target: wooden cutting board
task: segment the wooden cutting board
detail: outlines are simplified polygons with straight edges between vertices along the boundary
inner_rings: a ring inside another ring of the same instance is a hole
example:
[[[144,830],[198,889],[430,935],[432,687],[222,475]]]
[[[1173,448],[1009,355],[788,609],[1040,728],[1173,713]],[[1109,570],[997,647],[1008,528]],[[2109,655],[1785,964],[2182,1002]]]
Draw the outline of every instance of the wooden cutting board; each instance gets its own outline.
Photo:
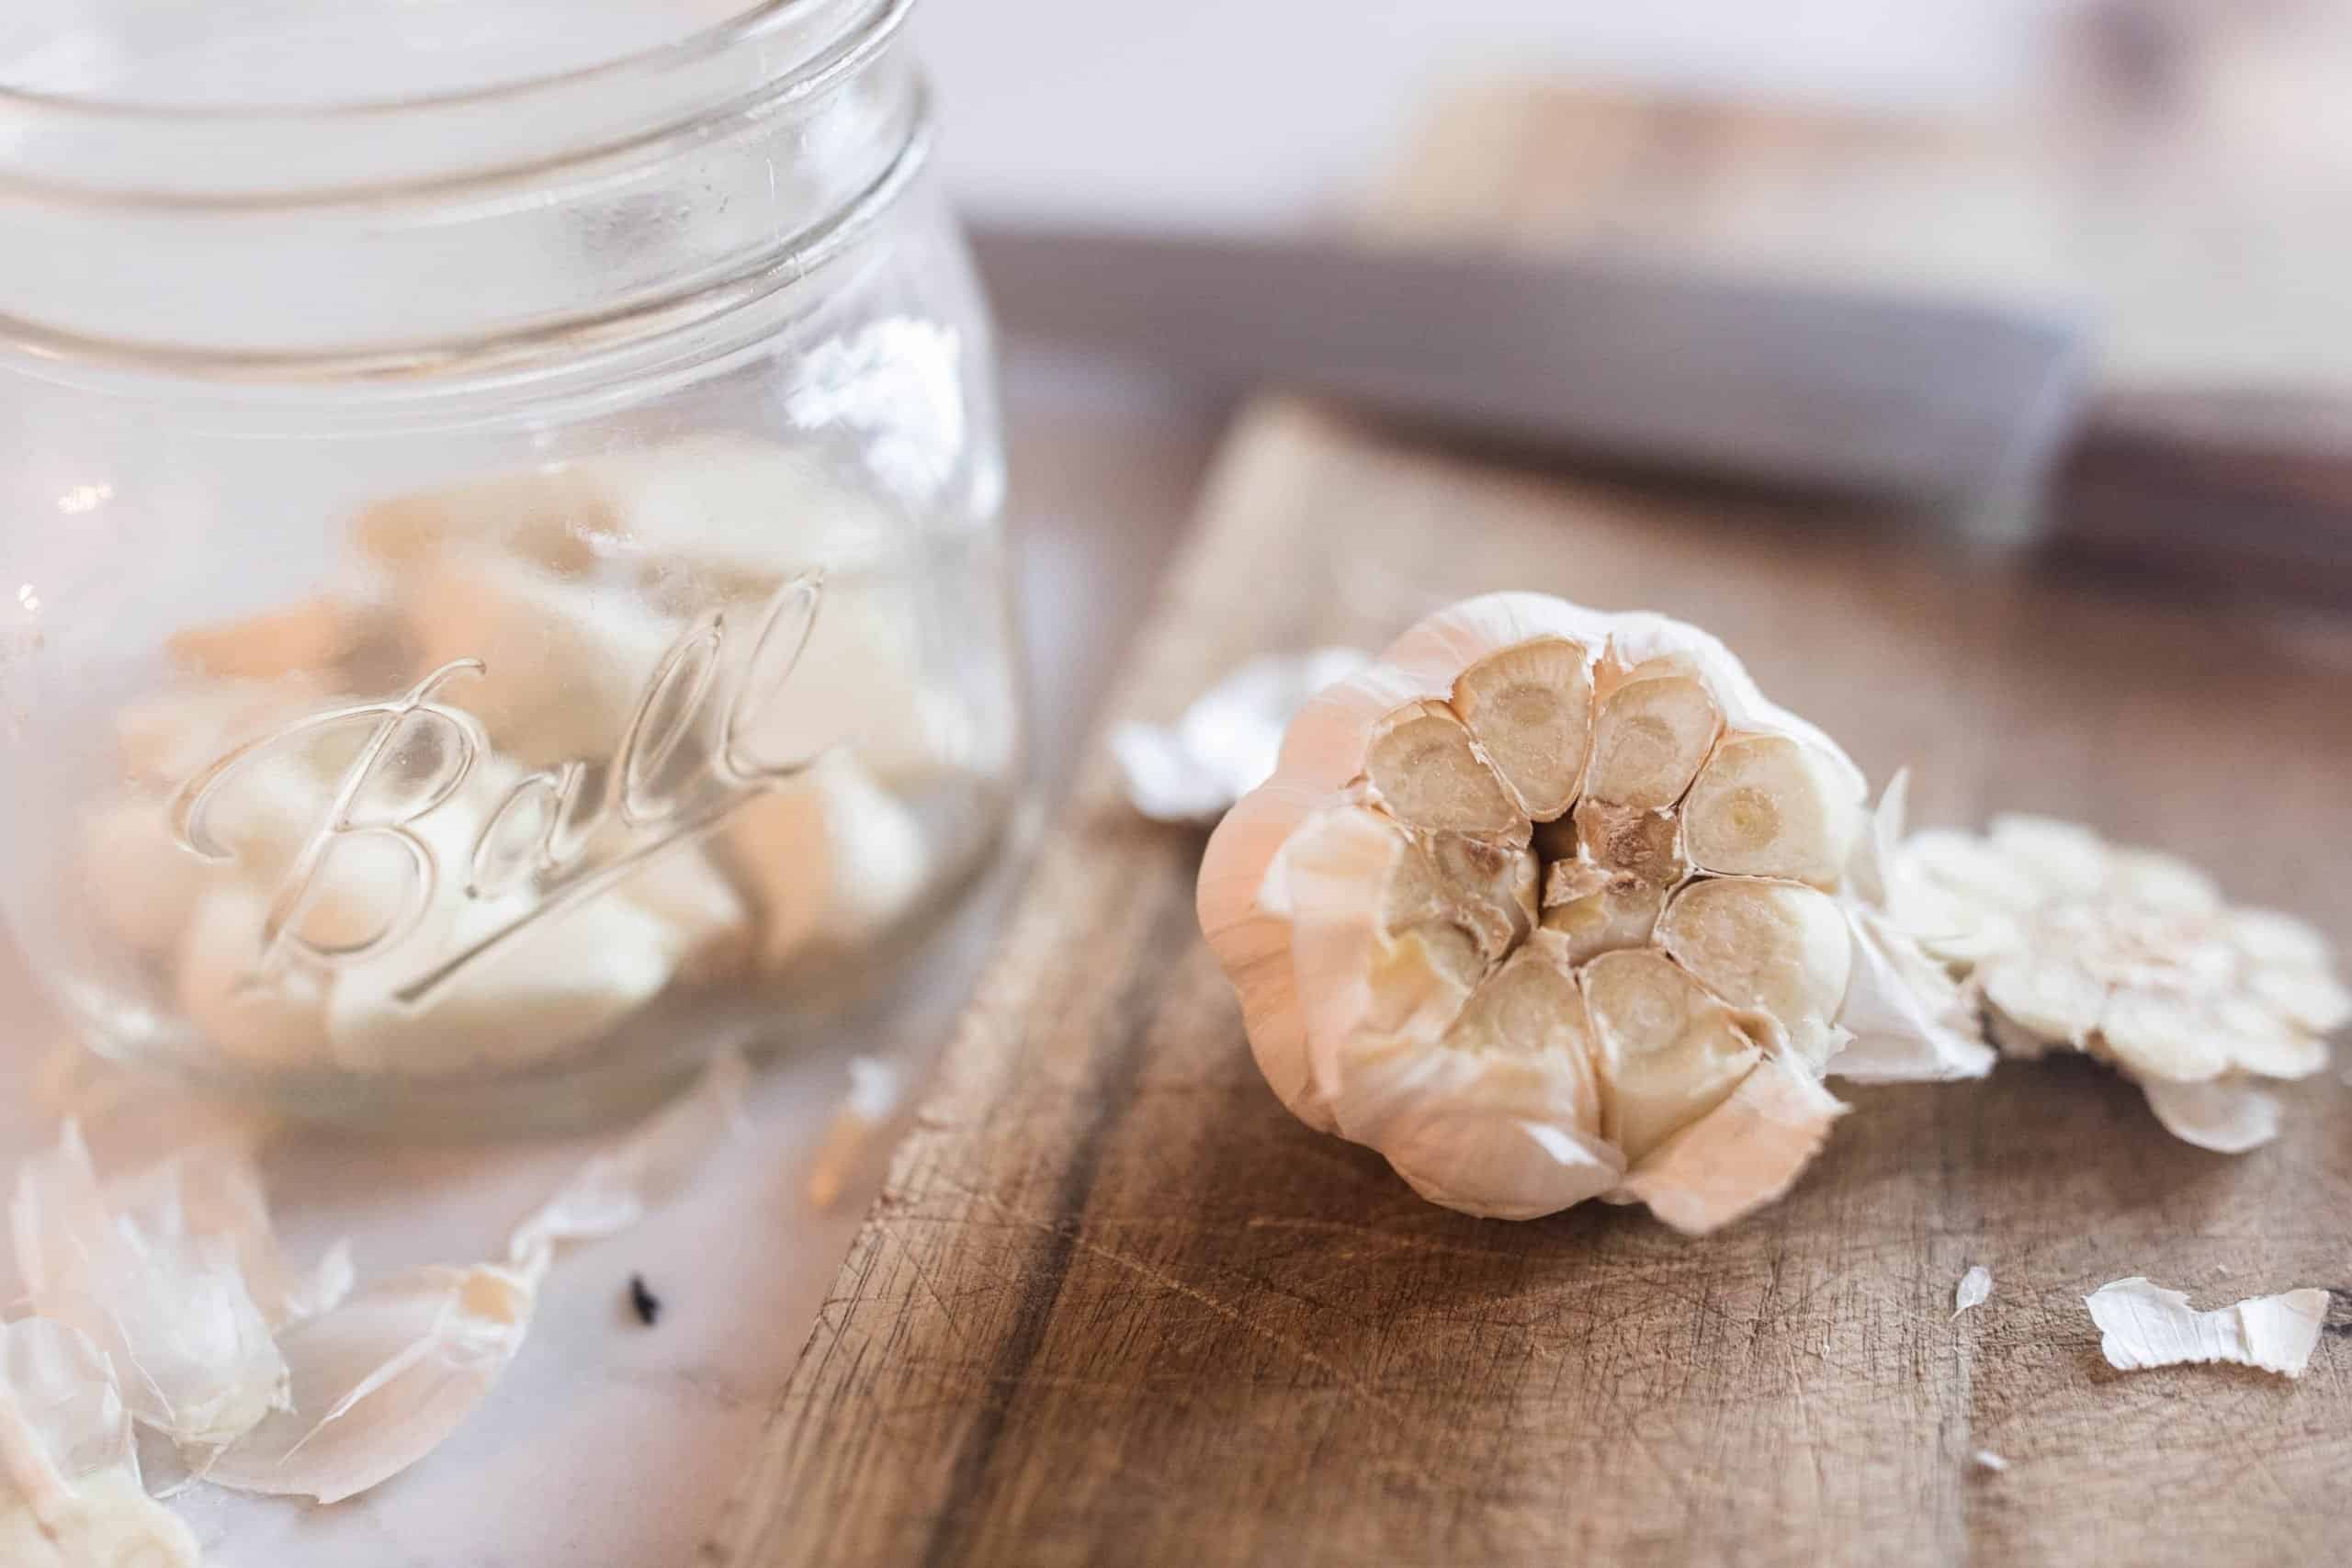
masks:
[[[1524,1225],[1473,1220],[1418,1201],[1372,1153],[1309,1132],[1279,1109],[1250,1062],[1232,996],[1194,930],[1192,896],[1202,836],[1136,818],[1098,747],[704,1559],[709,1564],[1453,1563],[2275,1563],[2322,1560],[2352,1531],[2352,1344],[2332,1334],[2300,1383],[2225,1368],[2111,1372],[2079,1298],[2109,1279],[2144,1273],[2212,1305],[2258,1292],[2352,1281],[2352,1095],[2332,1073],[2295,1092],[2286,1136],[2243,1159],[2202,1154],[2168,1139],[2131,1089],[2083,1061],[2006,1067],[1980,1085],[1858,1090],[1829,1149],[1782,1204],[1702,1241],[1598,1204]],[[1668,491],[1571,480],[1452,456],[1276,400],[1243,417],[1110,712],[1160,720],[1247,655],[1334,641],[1376,644],[1443,600],[1507,586],[1675,613],[1722,633],[1773,695],[1837,733],[1875,778],[1911,763],[1917,816],[1936,822],[2033,807],[2199,858],[2241,899],[2290,908],[2352,939],[2350,635],[2096,596],[1883,528]],[[1972,1263],[1992,1269],[1992,1300],[1953,1322],[1952,1289]],[[1442,133],[1419,168],[1445,179]]]

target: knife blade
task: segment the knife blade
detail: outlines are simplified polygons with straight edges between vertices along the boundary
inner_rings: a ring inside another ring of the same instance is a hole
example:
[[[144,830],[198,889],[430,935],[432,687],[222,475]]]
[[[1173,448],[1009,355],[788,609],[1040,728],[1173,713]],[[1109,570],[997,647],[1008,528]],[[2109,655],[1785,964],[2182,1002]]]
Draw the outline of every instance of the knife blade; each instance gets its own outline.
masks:
[[[1265,385],[1319,394],[1380,412],[1566,450],[1939,507],[1984,530],[2018,531],[2033,513],[2016,500],[2038,491],[2081,414],[2088,355],[2085,324],[2063,313],[1714,276],[1624,260],[1544,258],[1391,247],[1306,237],[1269,239],[980,224],[973,248],[998,315],[1012,330],[1050,343],[1150,363],[1235,389]]]

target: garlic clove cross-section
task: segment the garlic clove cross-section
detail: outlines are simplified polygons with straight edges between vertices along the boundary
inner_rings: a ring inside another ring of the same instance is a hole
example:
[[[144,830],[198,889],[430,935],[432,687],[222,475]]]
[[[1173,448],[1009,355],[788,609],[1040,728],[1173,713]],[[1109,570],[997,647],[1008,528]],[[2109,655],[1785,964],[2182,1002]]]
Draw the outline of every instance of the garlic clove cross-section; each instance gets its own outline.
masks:
[[[2082,1050],[2141,1084],[2154,1115],[2179,1139],[2218,1153],[2242,1153],[2269,1141],[2280,1127],[2280,1104],[2264,1082],[2308,1077],[2327,1065],[2326,1035],[2352,1020],[2352,994],[2335,975],[2326,940],[2288,914],[2227,907],[2211,880],[2193,866],[2155,852],[2109,846],[2088,828],[2039,817],[1997,817],[1982,838],[1949,829],[1926,829],[1903,840],[1891,855],[1890,896],[1902,919],[1983,1012],[1984,1030],[2007,1055],[2031,1059],[2055,1050]]]
[[[1991,1055],[1951,1028],[1953,987],[1875,900],[1874,880],[1851,872],[1873,839],[1861,773],[1820,730],[1766,701],[1731,653],[1703,631],[1651,614],[1606,615],[1539,594],[1499,593],[1455,604],[1412,627],[1378,661],[1321,693],[1293,719],[1273,776],[1238,803],[1211,838],[1197,889],[1202,927],[1238,992],[1252,1055],[1282,1102],[1309,1125],[1373,1147],[1430,1201],[1478,1215],[1529,1219],[1593,1198],[1644,1202],[1668,1224],[1696,1233],[1727,1224],[1788,1189],[1844,1110],[1819,1081],[1850,1041],[1873,1078],[1944,1077],[1982,1073]]]

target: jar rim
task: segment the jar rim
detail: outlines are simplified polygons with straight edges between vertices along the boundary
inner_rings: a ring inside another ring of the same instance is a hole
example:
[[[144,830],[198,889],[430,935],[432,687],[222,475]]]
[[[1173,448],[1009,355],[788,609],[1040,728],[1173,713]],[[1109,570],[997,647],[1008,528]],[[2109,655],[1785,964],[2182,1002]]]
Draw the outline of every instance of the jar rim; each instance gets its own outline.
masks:
[[[536,90],[590,80],[609,81],[645,68],[662,69],[725,49],[819,7],[823,0],[753,0],[752,4],[694,32],[606,60],[542,74],[398,96],[367,97],[300,105],[176,104],[43,92],[0,82],[0,105],[18,105],[50,113],[160,121],[384,116],[462,103],[526,96]]]
[[[533,178],[689,133],[711,118],[820,92],[864,65],[893,39],[914,0],[757,0],[699,30],[605,61],[538,75],[407,96],[295,105],[192,104],[76,96],[0,84],[0,195],[82,205],[248,209],[308,208],[483,186],[516,176]],[[161,164],[151,154],[190,135],[205,138],[216,152],[230,144],[309,150],[297,167],[326,171],[308,180],[153,183],[155,170],[234,171],[253,166],[233,158],[181,156]],[[390,131],[430,126],[440,132],[435,148],[466,150],[442,163],[401,159]],[[38,149],[39,160],[8,158],[11,144]],[[334,158],[346,149],[356,155],[338,176]]]

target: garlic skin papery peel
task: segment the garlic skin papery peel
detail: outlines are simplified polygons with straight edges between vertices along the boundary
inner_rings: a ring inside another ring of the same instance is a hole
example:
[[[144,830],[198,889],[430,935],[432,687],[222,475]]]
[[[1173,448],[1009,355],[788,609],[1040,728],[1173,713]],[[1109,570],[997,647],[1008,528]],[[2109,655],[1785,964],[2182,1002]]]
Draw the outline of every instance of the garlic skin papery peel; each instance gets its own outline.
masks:
[[[1209,843],[1198,886],[1200,923],[1238,993],[1255,1060],[1283,1103],[1308,1124],[1372,1146],[1429,1200],[1476,1215],[1530,1219],[1592,1198],[1643,1202],[1678,1229],[1704,1233],[1772,1200],[1796,1178],[1844,1109],[1820,1084],[1826,1067],[1882,1080],[1981,1075],[1993,1055],[1962,1032],[1956,987],[1864,895],[1881,882],[1862,774],[1821,730],[1766,701],[1737,660],[1704,631],[1651,614],[1602,614],[1540,594],[1499,593],[1464,602],[1422,620],[1373,664],[1309,701],[1288,729],[1274,774],[1228,813]]]
[[[13,1210],[17,1258],[38,1315],[0,1329],[0,1474],[34,1512],[24,1525],[0,1487],[0,1549],[15,1544],[15,1529],[51,1530],[74,1509],[102,1513],[87,1529],[128,1531],[153,1509],[159,1540],[177,1541],[170,1517],[145,1501],[128,1435],[132,1418],[175,1441],[193,1478],[232,1489],[336,1501],[379,1484],[430,1452],[487,1396],[523,1344],[558,1248],[620,1234],[684,1186],[711,1150],[739,1129],[749,1069],[738,1054],[717,1056],[694,1089],[605,1145],[511,1233],[504,1259],[467,1265],[426,1264],[354,1288],[349,1249],[338,1243],[310,1273],[292,1273],[280,1258],[247,1141],[210,1142],[101,1185],[74,1124],[68,1122],[56,1148],[26,1162]],[[0,1564],[193,1564],[188,1554],[19,1556],[0,1550]],[[100,1416],[121,1427],[119,1459],[90,1434]],[[27,1428],[76,1412],[87,1416],[62,1438]]]
[[[0,1325],[0,1562],[10,1568],[196,1568],[200,1553],[188,1527],[146,1495],[113,1362],[85,1335],[53,1319],[35,1317]]]
[[[2211,879],[2187,863],[2151,851],[2110,846],[2085,827],[2038,817],[1996,817],[1984,837],[1941,829],[1913,833],[1895,852],[1890,901],[1901,922],[1981,996],[1988,1033],[2007,1055],[2031,1058],[2060,1048],[2085,1051],[2140,1083],[2157,1119],[2183,1141],[2222,1153],[2242,1153],[2276,1136],[2279,1106],[2260,1080],[2302,1078],[2322,1070],[2330,1056],[2324,1036],[2352,1020],[2352,994],[2334,975],[2328,943],[2317,931],[2285,913],[2228,907]]]
[[[2192,1308],[2187,1293],[2160,1287],[2142,1276],[2109,1282],[2083,1299],[2086,1309],[2101,1334],[2101,1352],[2110,1365],[2120,1370],[2133,1371],[2186,1363],[2233,1363],[2257,1368],[2292,1379],[2301,1377],[2318,1343],[2329,1304],[2329,1292],[2311,1287],[2243,1301],[2204,1313]]]
[[[198,1455],[220,1449],[287,1402],[288,1371],[274,1337],[284,1325],[334,1306],[353,1282],[349,1249],[338,1245],[307,1276],[291,1274],[279,1256],[247,1149],[228,1143],[189,1149],[144,1169],[100,1184],[76,1122],[67,1122],[54,1148],[25,1161],[9,1209],[15,1256],[34,1313],[81,1331],[115,1362],[131,1416]]]

